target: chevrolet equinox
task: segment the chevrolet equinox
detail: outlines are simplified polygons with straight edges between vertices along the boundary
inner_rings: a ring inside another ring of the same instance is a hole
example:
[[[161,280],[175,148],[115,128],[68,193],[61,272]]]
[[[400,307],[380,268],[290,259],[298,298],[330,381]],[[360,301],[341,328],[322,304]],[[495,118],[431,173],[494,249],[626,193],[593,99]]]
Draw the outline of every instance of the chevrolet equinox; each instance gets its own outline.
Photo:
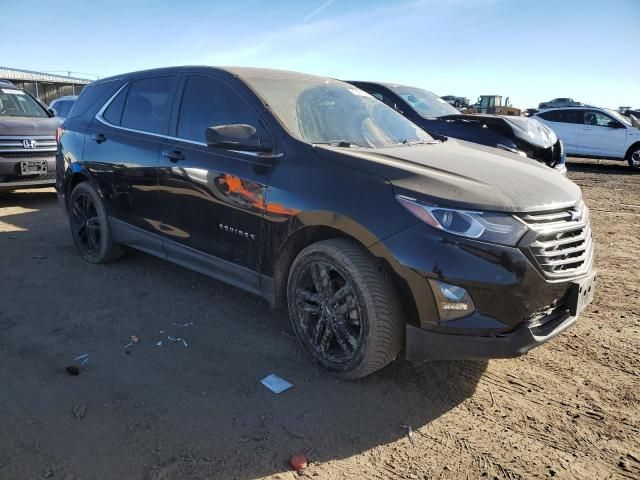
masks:
[[[442,143],[366,92],[340,81],[292,72],[245,68],[175,67],[127,74],[94,82],[84,89],[59,134],[56,188],[69,217],[73,240],[85,261],[101,264],[121,257],[125,246],[136,248],[263,296],[272,306],[287,306],[295,333],[313,362],[341,378],[361,378],[389,364],[405,347],[408,360],[517,357],[555,336],[573,324],[581,311],[592,299],[594,286],[593,251],[588,212],[577,185],[533,160],[507,152],[451,139]]]

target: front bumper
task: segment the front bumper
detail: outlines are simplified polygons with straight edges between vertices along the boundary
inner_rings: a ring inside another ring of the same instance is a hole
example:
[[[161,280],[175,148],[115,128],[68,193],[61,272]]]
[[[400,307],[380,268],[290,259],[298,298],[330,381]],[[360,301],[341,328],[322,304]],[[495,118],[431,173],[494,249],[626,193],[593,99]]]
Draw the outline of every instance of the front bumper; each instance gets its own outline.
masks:
[[[559,312],[558,317],[554,319],[543,329],[522,324],[513,331],[489,336],[456,334],[425,330],[411,325],[406,326],[406,359],[412,362],[428,360],[492,359],[518,357],[550,340],[566,330],[576,322],[578,315],[571,315],[567,312]]]
[[[585,285],[592,299],[595,274],[592,262],[574,277],[555,279],[548,278],[522,249],[460,239],[452,236],[445,237],[424,224],[418,224],[382,241],[372,249],[375,255],[385,256],[385,251],[393,257],[391,265],[407,286],[415,303],[417,318],[409,320],[406,330],[406,357],[412,361],[431,360],[517,357],[555,337],[575,323],[584,303],[577,306],[576,301]],[[441,321],[428,279],[434,279],[465,288],[473,300],[476,309],[473,313],[457,320]]]
[[[37,188],[55,185],[56,170],[56,165],[55,152],[48,152],[41,155],[33,155],[22,157],[5,157],[0,154],[0,190],[12,190],[28,188]],[[47,161],[47,173],[39,175],[21,175],[21,168],[20,166],[22,161]]]

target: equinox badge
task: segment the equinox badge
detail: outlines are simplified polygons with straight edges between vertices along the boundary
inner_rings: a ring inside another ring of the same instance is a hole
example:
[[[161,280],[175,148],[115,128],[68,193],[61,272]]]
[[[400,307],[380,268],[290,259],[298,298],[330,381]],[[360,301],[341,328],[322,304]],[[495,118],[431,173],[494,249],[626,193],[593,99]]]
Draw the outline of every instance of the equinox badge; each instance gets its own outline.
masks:
[[[231,227],[227,225],[220,223],[219,226],[220,230],[238,235],[247,239],[255,240],[256,238],[255,234],[249,233],[239,229]]]

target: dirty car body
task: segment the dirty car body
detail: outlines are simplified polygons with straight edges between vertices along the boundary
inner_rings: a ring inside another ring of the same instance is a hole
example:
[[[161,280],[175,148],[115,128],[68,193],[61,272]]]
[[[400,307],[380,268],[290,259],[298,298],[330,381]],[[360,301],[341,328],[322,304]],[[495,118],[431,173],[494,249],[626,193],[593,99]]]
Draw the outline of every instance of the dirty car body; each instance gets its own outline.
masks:
[[[551,129],[531,118],[485,114],[463,114],[432,93],[422,89],[392,84],[354,81],[349,82],[368,92],[398,111],[431,134],[459,139],[501,149],[526,156],[557,170],[566,175],[566,158],[562,143]]]
[[[84,89],[60,137],[56,188],[71,220],[72,233],[96,228],[115,243],[134,247],[258,294],[277,306],[288,305],[296,335],[315,362],[332,373],[353,378],[369,374],[392,361],[404,345],[410,360],[515,357],[559,334],[574,323],[593,295],[592,245],[588,212],[578,186],[535,161],[500,150],[456,141],[438,141],[393,110],[357,88],[336,80],[284,71],[243,68],[177,67],[129,74],[95,82]],[[364,370],[360,366],[381,321],[398,342]],[[234,100],[230,115],[212,121],[206,109],[209,96],[212,102]],[[77,221],[78,198],[104,206],[104,213]],[[377,285],[373,301],[386,306],[369,316],[370,305],[358,300],[374,293],[357,286],[370,281]],[[305,338],[297,319],[313,320],[316,344]],[[344,309],[324,300],[323,291],[336,286],[335,297],[349,300]],[[295,282],[296,276],[308,258],[311,272],[306,284]],[[328,353],[353,348],[350,360],[341,363]],[[331,260],[331,277],[322,274],[326,258],[343,258],[344,264]],[[145,116],[128,115],[127,108],[136,104],[145,109]],[[233,131],[237,141],[219,141],[223,133]],[[364,334],[342,336],[345,327]],[[355,269],[348,270],[353,257],[360,259]],[[317,357],[314,345],[327,357]]]
[[[0,80],[0,191],[8,191],[17,189],[53,186],[55,182],[56,129],[61,123],[46,106],[33,97],[25,90],[17,87],[9,82]]]

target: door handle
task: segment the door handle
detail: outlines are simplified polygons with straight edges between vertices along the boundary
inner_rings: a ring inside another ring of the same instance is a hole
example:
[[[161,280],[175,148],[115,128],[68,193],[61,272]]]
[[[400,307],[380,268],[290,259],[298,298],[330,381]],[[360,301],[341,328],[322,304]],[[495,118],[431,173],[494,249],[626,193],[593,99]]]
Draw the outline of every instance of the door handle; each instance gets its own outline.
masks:
[[[169,159],[170,161],[175,163],[176,162],[185,159],[185,155],[181,152],[177,150],[174,150],[170,151],[165,151],[161,153],[162,156]]]
[[[96,134],[92,134],[91,136],[91,139],[100,144],[106,141],[106,137],[104,134],[100,133]]]

